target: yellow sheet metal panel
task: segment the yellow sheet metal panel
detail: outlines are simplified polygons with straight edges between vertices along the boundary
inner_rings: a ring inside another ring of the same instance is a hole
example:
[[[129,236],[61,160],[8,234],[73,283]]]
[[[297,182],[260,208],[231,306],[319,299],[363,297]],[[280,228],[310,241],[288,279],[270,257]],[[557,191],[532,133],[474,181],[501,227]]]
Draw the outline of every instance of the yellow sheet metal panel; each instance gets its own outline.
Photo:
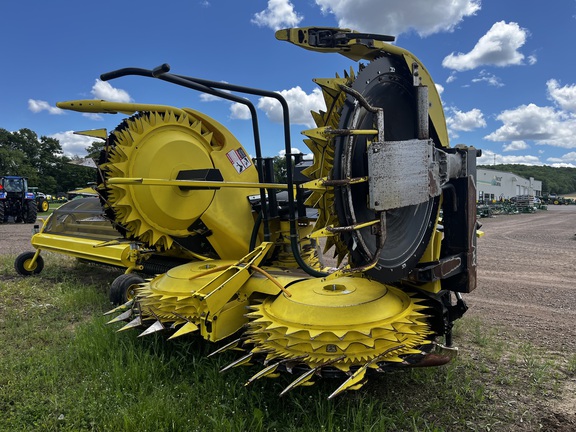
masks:
[[[252,209],[247,197],[259,193],[259,189],[251,187],[240,192],[227,188],[222,188],[216,191],[210,206],[206,210],[201,217],[202,222],[213,232],[207,239],[218,254],[221,259],[233,259],[248,254],[250,235],[254,222]],[[212,141],[216,145],[209,154],[214,167],[220,171],[225,181],[242,182],[258,182],[258,176],[257,171],[248,153],[235,137],[225,127],[215,120],[197,111],[186,108],[185,111],[191,113],[200,119],[207,129],[213,132]]]
[[[60,253],[74,257],[111,265],[129,268],[134,264],[129,260],[130,248],[129,244],[110,245],[103,247],[96,247],[103,242],[100,240],[94,240],[77,237],[56,235],[43,233],[39,233],[34,235],[31,240],[32,246],[38,249]]]

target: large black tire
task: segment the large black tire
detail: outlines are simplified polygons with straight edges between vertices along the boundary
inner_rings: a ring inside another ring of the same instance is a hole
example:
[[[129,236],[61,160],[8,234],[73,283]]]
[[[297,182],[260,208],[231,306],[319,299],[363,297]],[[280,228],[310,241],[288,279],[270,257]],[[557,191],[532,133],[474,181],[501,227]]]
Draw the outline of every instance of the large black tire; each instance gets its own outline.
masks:
[[[37,205],[35,201],[31,200],[26,202],[25,206],[24,223],[35,223],[37,219]]]
[[[5,205],[4,201],[0,201],[0,224],[3,224],[5,221]]]
[[[44,264],[43,257],[39,255],[33,265],[30,265],[35,252],[24,252],[19,255],[16,259],[14,265],[15,269],[20,275],[25,276],[29,276],[35,274],[39,274],[43,270]]]
[[[109,297],[110,301],[114,304],[119,305],[123,304],[134,297],[134,290],[137,285],[144,282],[143,278],[136,274],[129,273],[127,274],[122,274],[115,279],[110,286]]]

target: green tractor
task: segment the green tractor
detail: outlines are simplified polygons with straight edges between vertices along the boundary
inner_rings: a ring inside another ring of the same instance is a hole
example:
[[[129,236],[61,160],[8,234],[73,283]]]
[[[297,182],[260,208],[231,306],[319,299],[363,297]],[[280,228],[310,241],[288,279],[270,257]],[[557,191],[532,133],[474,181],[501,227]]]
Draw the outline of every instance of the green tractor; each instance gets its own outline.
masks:
[[[29,191],[26,177],[14,176],[0,176],[0,224],[8,222],[12,216],[15,223],[34,223],[37,218],[37,206],[35,194]]]

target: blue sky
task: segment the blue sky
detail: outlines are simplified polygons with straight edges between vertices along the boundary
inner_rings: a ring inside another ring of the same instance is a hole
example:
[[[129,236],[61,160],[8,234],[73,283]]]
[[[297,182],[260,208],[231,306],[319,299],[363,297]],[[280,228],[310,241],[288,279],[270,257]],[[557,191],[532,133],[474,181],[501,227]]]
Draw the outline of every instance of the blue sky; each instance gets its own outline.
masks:
[[[323,109],[321,93],[311,79],[332,77],[357,64],[339,55],[313,53],[274,39],[274,29],[301,26],[337,26],[397,36],[396,44],[411,51],[424,62],[441,92],[452,144],[463,143],[483,149],[484,155],[479,163],[513,163],[576,167],[576,64],[573,45],[576,40],[576,0],[556,0],[546,3],[535,0],[239,0],[139,1],[22,0],[1,2],[0,44],[3,61],[0,70],[0,127],[12,131],[24,128],[59,139],[66,154],[83,156],[92,139],[76,135],[71,131],[98,128],[113,129],[123,119],[122,115],[88,115],[56,109],[55,102],[74,99],[102,99],[173,105],[201,110],[229,128],[253,155],[251,126],[243,111],[229,102],[207,98],[196,92],[147,78],[128,77],[104,83],[98,80],[101,73],[128,66],[150,68],[169,62],[174,73],[282,92],[290,103],[292,124],[292,146],[307,153],[300,131],[314,126],[309,111]],[[266,99],[252,98],[259,110],[264,155],[275,156],[283,149],[282,125],[278,122],[278,106]]]

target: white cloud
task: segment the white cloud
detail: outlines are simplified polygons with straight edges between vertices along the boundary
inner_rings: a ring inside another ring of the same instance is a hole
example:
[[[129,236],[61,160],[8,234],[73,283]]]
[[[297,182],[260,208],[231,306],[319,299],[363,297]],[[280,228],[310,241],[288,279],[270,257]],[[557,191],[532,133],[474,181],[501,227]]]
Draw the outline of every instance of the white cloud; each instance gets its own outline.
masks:
[[[287,90],[283,90],[279,92],[286,100],[290,111],[290,123],[304,125],[311,128],[316,126],[309,111],[317,111],[325,109],[325,103],[320,89],[316,88],[309,94],[305,93],[299,86]],[[271,121],[279,123],[283,121],[283,115],[280,103],[273,98],[259,98],[258,108],[264,111]]]
[[[457,79],[456,74],[454,71],[446,80],[447,85],[448,84],[453,82]]]
[[[471,131],[478,128],[486,127],[486,122],[483,114],[480,109],[475,108],[466,112],[461,111],[456,108],[450,108],[451,115],[447,117],[446,121],[448,128],[452,131]]]
[[[477,159],[476,161],[477,165],[491,165],[495,164],[495,153],[488,150],[483,149],[482,152],[482,156],[478,158]]]
[[[560,108],[572,112],[576,112],[576,84],[560,87],[558,81],[553,78],[546,83],[549,96],[549,99],[556,103]]]
[[[471,51],[467,53],[453,53],[444,58],[442,65],[447,68],[459,71],[471,70],[484,65],[504,66],[525,64],[523,62],[525,57],[519,50],[525,43],[528,35],[528,31],[522,28],[515,22],[508,23],[501,21],[494,24],[490,30],[483,36],[479,40]]]
[[[112,87],[108,82],[102,81],[100,79],[96,79],[94,86],[92,88],[91,93],[95,99],[100,99],[113,102],[122,102],[124,103],[133,101],[132,99],[126,91]]]
[[[559,158],[548,158],[547,161],[552,163],[555,164],[568,164],[572,165],[572,163],[576,163],[576,152],[570,152],[563,155]]]
[[[534,104],[522,105],[516,108],[501,112],[496,118],[503,123],[501,127],[484,137],[485,139],[504,142],[531,141],[539,145],[548,145],[565,148],[576,148],[576,100],[576,84],[568,85],[561,87],[557,80],[551,79],[546,84],[549,99],[555,103],[556,107],[550,106],[541,107]]]
[[[545,144],[559,147],[570,148],[576,148],[576,117],[570,116],[564,112],[555,110],[551,107],[541,107],[534,104],[520,106],[514,109],[504,111],[495,118],[504,124],[504,125],[484,138],[491,141],[499,141],[503,142],[508,141],[531,140],[538,144]]]
[[[133,100],[126,91],[112,87],[109,83],[97,79],[91,90],[91,94],[97,99],[115,102],[130,102]],[[63,113],[66,111],[57,107],[49,105],[48,102],[40,100],[28,99],[28,107],[30,111],[37,113],[43,111],[48,111],[48,113],[58,115]],[[82,113],[83,116],[93,120],[102,120],[102,117],[96,113]]]
[[[301,150],[295,147],[291,147],[291,149],[290,151],[292,155],[297,154],[299,154],[304,153]],[[279,151],[278,155],[282,157],[285,157],[286,153],[285,149],[283,149]]]
[[[544,165],[537,156],[527,155],[520,155],[518,156],[502,156],[499,163],[506,164],[513,164],[534,165]]]
[[[266,9],[260,12],[256,13],[251,21],[259,26],[272,28],[274,31],[285,27],[293,27],[298,25],[303,18],[295,12],[293,4],[288,0],[269,0]]]
[[[200,93],[199,97],[201,101],[206,102],[218,101],[222,101],[226,99],[224,99],[218,96],[215,96],[211,94],[207,93]],[[228,93],[232,93],[228,90],[222,89],[214,89],[221,92]],[[228,84],[228,82],[226,81],[220,81],[221,83]]]
[[[63,150],[64,155],[68,157],[79,156],[86,156],[86,148],[90,146],[94,141],[98,141],[97,138],[81,135],[74,134],[74,131],[64,131],[66,132],[61,132],[50,135],[50,139],[51,138],[57,139],[60,143]]]
[[[483,150],[482,156],[477,159],[477,164],[480,165],[508,164],[536,165],[544,165],[542,161],[540,161],[539,157],[531,155],[513,156],[505,156],[501,155],[489,150]]]
[[[291,147],[291,151],[290,149],[292,155],[299,154],[304,154],[303,159],[304,160],[313,160],[313,153],[303,153],[300,149],[293,147]],[[286,153],[285,149],[283,149],[279,151],[278,156],[283,157],[285,157]]]
[[[247,120],[251,118],[250,110],[249,109],[246,105],[238,103],[233,103],[230,107],[230,116],[232,119]]]
[[[372,32],[397,36],[405,32],[414,31],[421,36],[426,36],[440,32],[452,31],[464,18],[475,14],[481,7],[481,0],[435,0],[432,8],[429,0],[412,0],[408,1],[386,0],[364,0],[360,2],[356,0],[315,0],[316,4],[320,6],[323,13],[334,13],[340,27],[365,32]]]
[[[490,73],[485,70],[481,70],[477,78],[472,79],[473,84],[474,83],[478,83],[485,82],[490,86],[501,87],[505,85],[500,81],[500,78]]]
[[[200,100],[204,102],[210,102],[222,100],[222,99],[218,97],[208,93],[201,93],[199,96]]]
[[[503,151],[506,152],[511,151],[524,150],[530,147],[525,141],[520,140],[518,141],[513,141],[509,144],[503,146]]]
[[[576,168],[576,165],[571,163],[552,163],[550,166],[554,168]]]
[[[320,88],[313,89],[312,93],[308,94],[298,86],[288,90],[284,90],[277,92],[284,97],[289,107],[290,123],[293,124],[303,125],[311,128],[316,126],[310,112],[313,111],[325,110],[325,103]],[[283,114],[281,105],[276,99],[267,97],[260,97],[257,103],[257,108],[264,112],[265,114],[272,122],[279,123],[283,123]],[[230,108],[231,116],[232,119],[246,120],[251,118],[249,110],[245,105],[237,103],[233,103]]]
[[[442,94],[444,91],[444,87],[441,85],[437,83],[435,83],[435,86],[439,95],[443,95]]]
[[[98,121],[102,121],[103,119],[103,118],[100,114],[96,113],[82,113],[82,116],[92,120]]]
[[[33,112],[36,113],[43,111],[47,111],[49,114],[58,115],[63,114],[64,110],[54,106],[51,106],[48,102],[40,100],[30,99],[28,101],[28,109]]]

